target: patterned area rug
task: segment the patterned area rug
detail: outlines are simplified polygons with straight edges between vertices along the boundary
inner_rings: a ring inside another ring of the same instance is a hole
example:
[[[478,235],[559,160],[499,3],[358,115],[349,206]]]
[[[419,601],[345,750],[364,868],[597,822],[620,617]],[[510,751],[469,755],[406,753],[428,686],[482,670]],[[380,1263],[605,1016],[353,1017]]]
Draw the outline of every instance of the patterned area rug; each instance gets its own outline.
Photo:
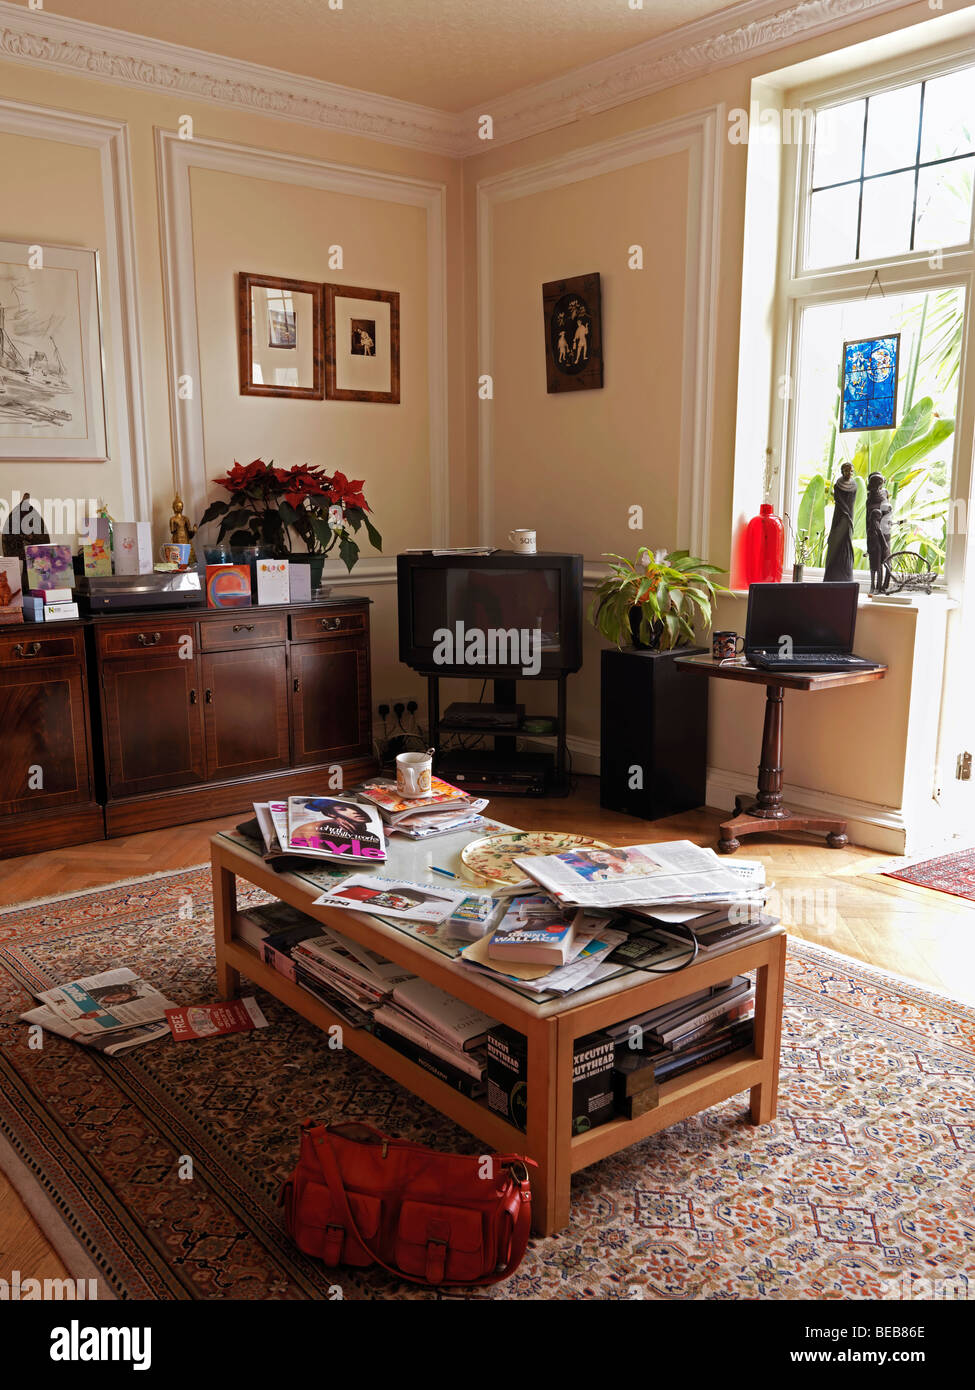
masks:
[[[948,894],[975,901],[975,849],[964,850],[910,864],[894,870],[884,871],[887,876]]]
[[[558,1237],[534,1240],[518,1274],[477,1298],[793,1299],[930,1297],[939,1285],[975,1289],[975,1011],[819,948],[795,943],[790,951],[779,1118],[762,1129],[747,1124],[745,1093],[583,1172],[573,1182],[572,1224]],[[432,1146],[477,1153],[480,1144],[352,1054],[327,1050],[318,1031],[269,997],[259,994],[270,1028],[199,1044],[158,1041],[108,1061],[55,1037],[33,1051],[17,1014],[28,1005],[26,982],[64,980],[125,963],[182,1003],[214,998],[209,870],[202,868],[0,913],[0,1133],[20,1172],[39,1184],[96,1266],[104,1289],[126,1299],[316,1299],[338,1282],[346,1298],[435,1297],[374,1272],[328,1271],[294,1251],[283,1231],[275,1194],[296,1157],[298,1118],[362,1118]]]

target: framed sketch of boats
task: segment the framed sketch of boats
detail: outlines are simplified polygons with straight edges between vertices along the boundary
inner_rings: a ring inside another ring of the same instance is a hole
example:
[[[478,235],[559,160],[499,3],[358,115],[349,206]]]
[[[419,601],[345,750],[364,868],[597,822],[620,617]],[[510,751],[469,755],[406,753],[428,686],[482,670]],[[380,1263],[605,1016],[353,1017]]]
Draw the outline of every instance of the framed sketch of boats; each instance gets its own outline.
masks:
[[[107,455],[97,251],[0,241],[0,460],[102,461]]]

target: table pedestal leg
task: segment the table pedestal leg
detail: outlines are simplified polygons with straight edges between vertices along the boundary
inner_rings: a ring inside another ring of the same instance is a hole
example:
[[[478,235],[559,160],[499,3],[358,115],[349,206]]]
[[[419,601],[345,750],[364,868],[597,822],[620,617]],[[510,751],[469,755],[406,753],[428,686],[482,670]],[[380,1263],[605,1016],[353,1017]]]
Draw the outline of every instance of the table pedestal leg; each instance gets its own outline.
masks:
[[[766,702],[763,736],[756,799],[749,805],[745,805],[742,798],[736,798],[734,817],[720,825],[721,836],[717,845],[718,853],[732,853],[740,847],[740,836],[762,831],[775,833],[796,830],[818,831],[826,834],[827,844],[834,849],[848,844],[846,820],[834,817],[815,817],[794,813],[784,806],[782,800],[783,762],[783,728],[784,692],[781,687],[766,686]]]

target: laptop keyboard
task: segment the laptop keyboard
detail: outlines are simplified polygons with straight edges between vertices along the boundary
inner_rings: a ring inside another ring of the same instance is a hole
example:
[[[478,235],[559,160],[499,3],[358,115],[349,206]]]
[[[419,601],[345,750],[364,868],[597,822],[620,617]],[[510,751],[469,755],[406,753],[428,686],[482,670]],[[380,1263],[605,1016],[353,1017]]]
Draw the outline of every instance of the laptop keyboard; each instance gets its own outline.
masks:
[[[837,665],[844,666],[855,664],[869,664],[863,659],[850,654],[834,653],[804,653],[796,653],[791,657],[786,657],[775,654],[762,654],[761,659],[763,665],[768,667],[777,666]]]

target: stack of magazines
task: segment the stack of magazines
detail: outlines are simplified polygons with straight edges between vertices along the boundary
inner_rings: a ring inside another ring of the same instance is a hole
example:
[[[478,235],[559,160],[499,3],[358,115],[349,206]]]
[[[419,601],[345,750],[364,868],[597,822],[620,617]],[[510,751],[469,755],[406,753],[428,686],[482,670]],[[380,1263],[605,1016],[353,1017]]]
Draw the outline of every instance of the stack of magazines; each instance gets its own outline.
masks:
[[[19,1016],[24,1021],[110,1056],[162,1036],[171,1036],[165,1013],[176,1006],[158,991],[127,968],[120,968],[71,982],[36,994],[41,1005]]]
[[[297,982],[352,1026],[362,1027],[368,1024],[374,1011],[390,997],[396,986],[414,978],[412,973],[376,953],[322,926],[317,936],[297,941],[290,952]]]
[[[285,801],[254,803],[254,810],[264,843],[264,858],[269,861],[289,855],[347,865],[351,868],[383,862],[386,857],[386,845],[382,821],[374,807],[342,797],[291,796]]]
[[[753,1040],[755,987],[747,976],[736,976],[731,980],[661,1006],[641,1015],[609,1026],[605,1030],[616,1042],[616,1069],[630,1076],[636,1069],[652,1067],[655,1082],[671,1079],[751,1044]]]
[[[463,790],[433,775],[429,793],[422,797],[408,798],[401,796],[394,780],[376,779],[365,783],[356,793],[362,802],[376,808],[390,830],[412,840],[424,839],[463,829],[470,830],[484,828],[485,822],[480,813],[489,805],[486,799],[471,800]]]

